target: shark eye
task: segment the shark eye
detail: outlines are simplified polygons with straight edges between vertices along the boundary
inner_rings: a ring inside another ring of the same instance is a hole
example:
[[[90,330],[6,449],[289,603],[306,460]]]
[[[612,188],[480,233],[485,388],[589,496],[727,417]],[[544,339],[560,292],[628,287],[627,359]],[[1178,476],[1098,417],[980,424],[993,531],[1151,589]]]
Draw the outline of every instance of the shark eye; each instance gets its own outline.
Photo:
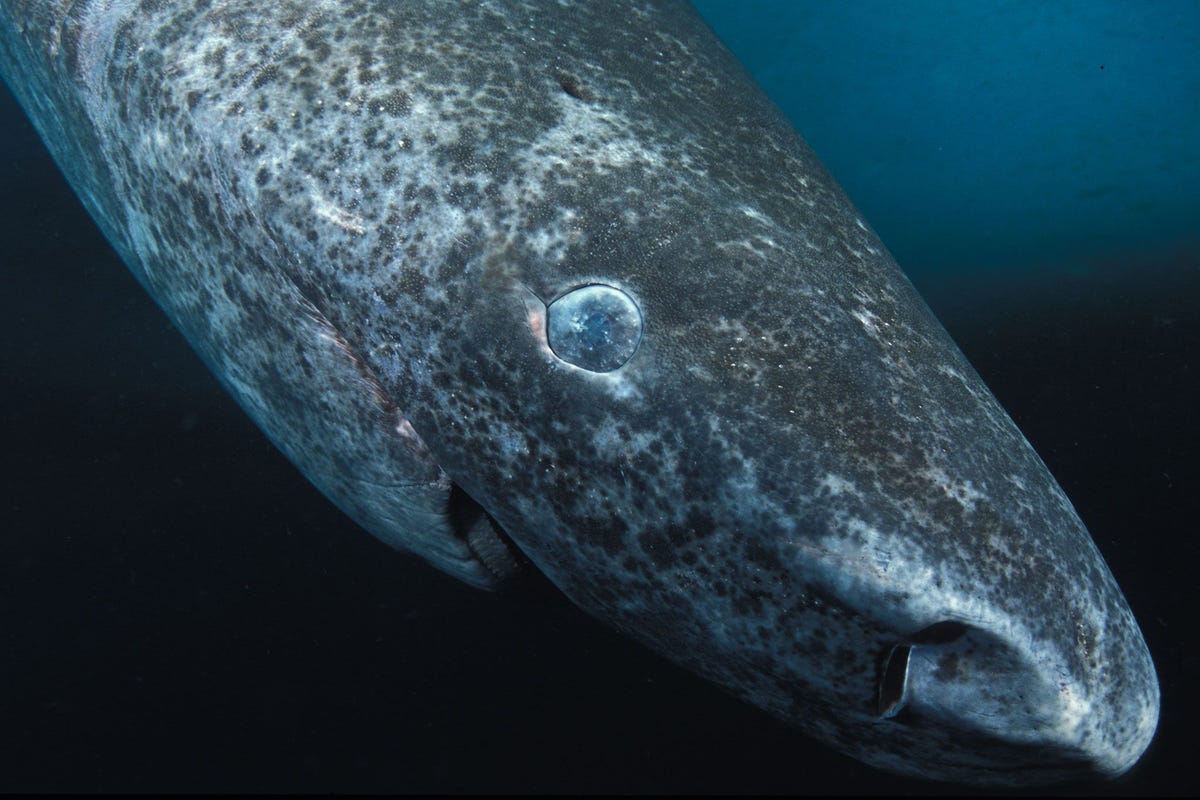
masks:
[[[639,308],[626,293],[610,286],[594,284],[574,289],[555,300],[547,307],[547,335],[550,348],[560,359],[583,369],[595,372],[614,371],[628,361],[640,343],[642,331],[642,317]]]

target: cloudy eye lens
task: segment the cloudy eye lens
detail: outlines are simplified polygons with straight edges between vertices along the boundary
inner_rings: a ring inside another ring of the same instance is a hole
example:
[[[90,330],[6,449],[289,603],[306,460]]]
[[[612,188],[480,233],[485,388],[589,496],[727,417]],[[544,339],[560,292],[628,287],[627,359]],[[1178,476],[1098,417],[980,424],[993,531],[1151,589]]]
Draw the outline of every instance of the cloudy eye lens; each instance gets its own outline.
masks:
[[[613,287],[602,285],[589,285],[574,290],[560,297],[548,306],[547,335],[551,349],[560,359],[583,369],[595,372],[610,372],[622,366],[632,355],[640,343],[642,328],[641,313],[634,301],[625,293]]]

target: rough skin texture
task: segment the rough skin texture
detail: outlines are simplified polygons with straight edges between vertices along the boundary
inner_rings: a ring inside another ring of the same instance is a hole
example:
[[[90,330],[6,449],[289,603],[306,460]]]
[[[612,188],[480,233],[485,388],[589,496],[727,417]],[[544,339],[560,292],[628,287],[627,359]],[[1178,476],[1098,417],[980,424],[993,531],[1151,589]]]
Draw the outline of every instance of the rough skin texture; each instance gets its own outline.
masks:
[[[1066,496],[817,159],[691,9],[677,3],[439,2],[15,0],[0,7],[0,68],[89,210],[141,281],[256,422],[323,491],[373,533],[480,587],[495,581],[445,519],[451,480],[480,504],[542,572],[583,608],[742,697],[868,762],[911,774],[1002,785],[1125,771],[1150,742],[1159,709],[1153,666],[1129,608]],[[618,286],[638,303],[646,326],[638,352],[616,372],[593,374],[557,360],[545,344],[545,304],[589,282]],[[903,712],[881,719],[878,701],[884,661],[895,645],[914,642]],[[924,642],[915,634],[941,621],[962,623],[954,642]]]

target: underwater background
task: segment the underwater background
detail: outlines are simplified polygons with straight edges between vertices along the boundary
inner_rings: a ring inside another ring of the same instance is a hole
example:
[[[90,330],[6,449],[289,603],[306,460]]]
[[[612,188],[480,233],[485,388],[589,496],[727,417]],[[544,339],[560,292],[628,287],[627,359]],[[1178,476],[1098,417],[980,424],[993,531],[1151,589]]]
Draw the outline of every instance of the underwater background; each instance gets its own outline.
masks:
[[[871,793],[959,793],[960,788],[888,775],[841,756],[601,626],[555,596],[498,596],[477,592],[388,549],[347,520],[281,456],[224,392],[123,266],[78,203],[7,90],[0,86],[0,388],[3,398],[3,502],[0,506],[0,790],[531,791]],[[1137,615],[1159,671],[1163,695],[1159,733],[1141,762],[1118,782],[1065,787],[1076,794],[1198,793],[1194,730],[1198,716],[1200,524],[1200,1],[1129,2],[789,2],[702,0],[697,7],[796,125],[863,212],[1072,499]]]

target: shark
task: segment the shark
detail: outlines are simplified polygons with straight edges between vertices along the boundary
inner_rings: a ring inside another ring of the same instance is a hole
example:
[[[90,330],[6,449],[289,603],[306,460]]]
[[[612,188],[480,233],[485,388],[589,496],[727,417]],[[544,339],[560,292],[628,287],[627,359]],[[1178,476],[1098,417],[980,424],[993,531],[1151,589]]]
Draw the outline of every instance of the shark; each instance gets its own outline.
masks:
[[[1122,774],[1136,762],[1155,734],[1160,696],[1152,660],[1130,607],[1063,490],[814,153],[690,6],[681,1],[387,0],[15,0],[0,5],[0,71],[89,213],[130,269],[246,413],[313,484],[370,534],[479,589],[505,589],[538,572],[586,612],[752,704],[871,766],[930,779],[1007,787]]]

